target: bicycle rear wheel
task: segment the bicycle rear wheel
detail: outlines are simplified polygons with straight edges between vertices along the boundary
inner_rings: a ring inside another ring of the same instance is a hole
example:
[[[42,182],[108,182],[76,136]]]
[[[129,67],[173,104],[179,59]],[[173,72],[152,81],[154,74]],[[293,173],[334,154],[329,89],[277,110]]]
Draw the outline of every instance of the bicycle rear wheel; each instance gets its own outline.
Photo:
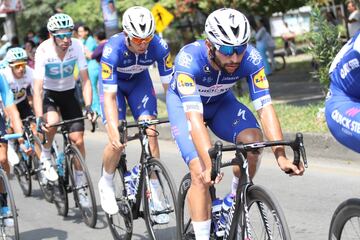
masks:
[[[26,161],[21,154],[18,154],[20,160],[19,163],[14,166],[14,173],[19,183],[23,193],[26,196],[30,196],[32,191],[32,183],[31,174],[32,160],[30,155]]]
[[[354,199],[349,199],[343,202],[338,206],[333,215],[330,226],[329,233],[329,240],[335,240],[360,239],[360,199],[356,199],[352,198]]]
[[[116,200],[119,207],[119,213],[112,215],[105,213],[109,226],[112,235],[114,239],[121,240],[119,239],[129,240],[131,239],[133,230],[133,219],[131,206],[129,204],[127,197],[124,180],[123,168],[119,165],[114,175],[115,191]]]
[[[41,172],[43,170],[43,166],[41,164],[39,159],[35,156],[33,160],[34,163],[34,167],[37,178],[39,185],[40,189],[42,192],[44,196],[45,200],[51,203],[53,202],[53,183],[49,182]],[[34,142],[35,146],[42,146],[41,143],[40,139],[36,136],[34,136]],[[56,157],[53,156],[54,152],[52,148],[51,152],[52,154],[52,160],[51,158],[52,163],[54,163]]]
[[[0,215],[0,232],[1,236],[0,237],[3,239],[16,239],[16,240],[20,239],[19,230],[18,225],[17,212],[15,204],[14,197],[9,181],[6,175],[6,172],[2,169],[0,169],[0,186],[2,186],[4,191],[4,192],[8,193],[6,199],[1,199],[1,201],[5,202],[10,210],[10,213],[5,215],[3,214]],[[9,221],[11,221],[13,226],[9,226]]]
[[[67,150],[66,154],[70,164],[68,169],[75,201],[80,210],[85,222],[89,227],[94,228],[96,224],[97,220],[97,208],[96,203],[95,194],[89,172],[86,165],[84,160],[80,152],[75,145],[71,145]],[[77,163],[80,168],[82,172],[81,180],[77,182],[81,184],[77,186],[76,175],[76,167]]]
[[[248,218],[243,221],[245,222],[249,221],[247,225],[241,229],[248,235],[249,239],[255,240],[260,239],[272,239],[274,240],[279,239],[290,240],[291,238],[287,223],[285,217],[281,208],[279,204],[274,195],[267,190],[261,186],[253,185],[249,187],[247,195]],[[238,235],[239,236],[241,233],[239,228],[235,233],[234,239],[239,239]],[[241,214],[240,210],[238,214]]]
[[[176,239],[177,235],[176,222],[177,211],[176,204],[177,204],[176,197],[176,193],[174,181],[169,174],[170,173],[166,166],[158,159],[152,158],[147,163],[143,173],[148,174],[144,179],[143,184],[143,189],[144,217],[149,234],[152,239]],[[160,185],[156,189],[152,189],[151,184],[147,186],[147,181],[155,181]]]

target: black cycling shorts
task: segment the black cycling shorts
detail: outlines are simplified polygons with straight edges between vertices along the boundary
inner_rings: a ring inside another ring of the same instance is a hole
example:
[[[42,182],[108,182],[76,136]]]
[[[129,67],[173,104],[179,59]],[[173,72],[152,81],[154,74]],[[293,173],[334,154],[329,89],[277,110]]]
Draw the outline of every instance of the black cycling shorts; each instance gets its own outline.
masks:
[[[16,104],[16,106],[19,112],[21,120],[22,119],[24,119],[30,116],[34,116],[34,114],[30,105],[27,98],[26,99]]]
[[[0,115],[0,136],[2,136],[6,134],[7,134],[6,129],[6,124],[5,120],[1,114]],[[0,143],[7,143],[7,140],[1,139],[0,137]]]
[[[81,117],[83,116],[80,104],[77,100],[75,96],[75,89],[71,89],[66,91],[59,92],[51,90],[44,89],[43,110],[44,114],[51,111],[59,111],[61,115],[63,120],[68,120]],[[84,132],[84,120],[69,124],[68,128],[69,132]]]

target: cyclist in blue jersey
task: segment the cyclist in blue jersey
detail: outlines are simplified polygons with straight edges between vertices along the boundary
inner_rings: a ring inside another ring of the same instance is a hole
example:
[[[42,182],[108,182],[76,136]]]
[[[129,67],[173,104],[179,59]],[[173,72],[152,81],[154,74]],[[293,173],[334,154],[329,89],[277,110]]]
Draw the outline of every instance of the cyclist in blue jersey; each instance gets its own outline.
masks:
[[[123,16],[122,21],[124,31],[111,37],[104,48],[101,63],[101,71],[102,85],[100,89],[103,93],[100,98],[103,117],[109,138],[109,142],[104,149],[103,160],[103,173],[98,185],[99,189],[102,209],[110,214],[114,214],[119,210],[115,200],[113,181],[113,176],[121,153],[124,147],[119,141],[118,120],[126,118],[126,101],[129,106],[135,120],[155,119],[157,115],[157,108],[155,91],[149,73],[149,67],[156,62],[164,89],[166,89],[171,77],[173,70],[170,55],[169,47],[163,39],[154,34],[155,30],[155,23],[154,18],[150,11],[143,7],[135,6],[126,10]],[[156,136],[149,138],[150,149],[153,156],[159,157],[159,148]],[[156,183],[154,179],[153,184],[156,189]]]
[[[208,126],[219,138],[232,143],[241,142],[245,143],[261,141],[263,136],[260,126],[251,111],[243,104],[238,101],[230,89],[242,78],[246,78],[248,85],[251,99],[258,114],[265,137],[269,140],[281,140],[283,137],[280,125],[273,107],[269,91],[269,85],[265,74],[263,62],[259,53],[254,47],[248,44],[251,30],[247,18],[239,11],[227,8],[223,8],[215,11],[208,16],[205,25],[206,40],[199,40],[185,46],[180,51],[175,60],[173,77],[169,85],[166,100],[172,134],[190,171],[192,180],[188,195],[191,217],[196,239],[209,239],[210,229],[211,200],[209,193],[209,185],[212,184],[210,176],[211,168],[211,161],[208,153],[211,143],[204,121]],[[301,175],[304,171],[303,165],[295,166],[287,158],[283,147],[277,146],[272,149],[277,160],[279,167],[284,171],[291,170],[293,175]],[[249,152],[247,156],[249,161],[249,175],[253,178],[260,163],[260,152]],[[231,189],[232,193],[236,193],[240,172],[238,167],[233,168],[234,175]],[[221,173],[214,182],[219,182],[222,177]]]
[[[82,117],[83,115],[81,107],[75,96],[75,82],[73,73],[76,62],[79,68],[79,73],[82,80],[83,92],[86,114],[90,121],[94,121],[95,117],[91,109],[92,94],[91,85],[88,77],[87,68],[87,63],[85,58],[84,47],[80,40],[71,37],[74,26],[72,18],[66,14],[60,13],[51,16],[47,24],[47,28],[51,37],[40,44],[36,51],[35,57],[34,88],[34,109],[37,120],[37,130],[46,132],[48,142],[42,146],[40,161],[44,168],[41,173],[44,177],[41,179],[44,185],[49,181],[55,181],[59,178],[51,162],[51,145],[57,130],[56,128],[46,128],[50,125],[59,122],[60,118],[67,120]],[[69,136],[72,142],[76,144],[85,160],[84,131],[84,120],[68,124]],[[84,175],[80,165],[76,164],[75,179],[76,186],[82,185]],[[89,203],[84,189],[80,189],[79,193],[81,205],[85,206]]]
[[[334,59],[330,67],[329,73],[331,82],[325,106],[325,114],[328,127],[333,136],[342,144],[356,152],[360,153],[360,72],[360,35],[358,31],[341,49]]]

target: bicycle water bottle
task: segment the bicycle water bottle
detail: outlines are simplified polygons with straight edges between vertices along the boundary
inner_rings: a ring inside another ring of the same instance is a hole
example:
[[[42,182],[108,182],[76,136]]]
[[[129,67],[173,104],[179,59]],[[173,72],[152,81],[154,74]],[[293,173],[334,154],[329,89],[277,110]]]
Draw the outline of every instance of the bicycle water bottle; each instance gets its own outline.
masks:
[[[128,171],[127,170],[124,174],[125,187],[127,195],[129,200],[134,200],[135,198],[134,186],[133,184],[132,177],[132,173]]]
[[[216,198],[216,199],[212,201],[212,222],[214,227],[215,233],[219,231],[219,222],[221,214],[222,204],[222,200],[218,198]]]
[[[135,196],[138,187],[140,175],[140,164],[138,164],[134,166],[131,172],[131,176],[134,189],[132,190],[134,190],[134,194]]]
[[[65,156],[63,152],[59,152],[61,153],[58,153],[56,161],[58,174],[59,176],[63,176],[65,175],[64,170],[64,162]]]
[[[220,237],[223,236],[225,232],[226,226],[228,224],[229,216],[230,209],[231,209],[234,197],[233,194],[229,193],[230,194],[227,194],[223,201],[222,205],[221,214],[219,222],[219,230],[222,230],[215,233]]]

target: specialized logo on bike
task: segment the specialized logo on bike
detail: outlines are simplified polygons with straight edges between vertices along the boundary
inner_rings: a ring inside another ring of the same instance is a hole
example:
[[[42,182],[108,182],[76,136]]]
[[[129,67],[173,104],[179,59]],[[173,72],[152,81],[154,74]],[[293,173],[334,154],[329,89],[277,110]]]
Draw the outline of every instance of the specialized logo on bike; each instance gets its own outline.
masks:
[[[269,85],[266,77],[264,68],[261,68],[258,72],[254,74],[252,78],[253,80],[254,92],[258,92],[269,88]]]
[[[101,65],[101,75],[103,80],[112,80],[112,76],[113,66],[104,62],[102,62]]]
[[[177,77],[177,87],[180,93],[184,95],[189,95],[194,93],[196,89],[194,80],[189,76],[185,74],[179,74]]]

